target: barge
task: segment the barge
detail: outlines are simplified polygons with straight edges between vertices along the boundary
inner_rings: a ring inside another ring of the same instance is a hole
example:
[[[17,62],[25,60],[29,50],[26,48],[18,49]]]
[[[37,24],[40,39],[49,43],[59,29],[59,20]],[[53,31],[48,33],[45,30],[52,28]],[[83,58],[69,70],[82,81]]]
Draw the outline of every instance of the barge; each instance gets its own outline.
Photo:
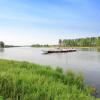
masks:
[[[77,50],[75,49],[56,49],[52,50],[42,50],[43,52],[43,54],[56,53],[62,53],[71,52],[75,52]]]

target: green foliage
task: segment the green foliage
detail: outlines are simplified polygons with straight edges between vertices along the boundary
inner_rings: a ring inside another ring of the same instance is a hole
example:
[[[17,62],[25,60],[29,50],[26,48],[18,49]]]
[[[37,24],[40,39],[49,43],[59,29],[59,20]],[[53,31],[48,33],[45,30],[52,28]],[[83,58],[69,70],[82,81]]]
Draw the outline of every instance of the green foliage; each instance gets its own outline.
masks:
[[[62,68],[58,67],[56,69],[57,72],[62,73],[63,73],[63,72]]]
[[[0,41],[0,47],[4,48],[5,45],[3,41]]]
[[[4,97],[0,96],[0,100],[3,100],[3,98]]]
[[[38,100],[96,100],[95,98],[90,95],[91,90],[87,87],[84,85],[83,78],[81,75],[77,75],[72,72],[73,71],[68,71],[65,75],[63,74],[62,69],[58,68],[55,70],[51,69],[49,66],[45,66],[34,64],[29,63],[25,62],[10,61],[4,60],[0,60],[0,96],[1,96],[0,100]]]
[[[98,37],[96,41],[97,46],[100,46],[100,37]]]
[[[61,42],[62,44],[62,46],[84,46],[82,47],[90,46],[88,47],[95,46],[100,46],[100,37],[89,37],[91,38],[86,38],[72,39],[63,39],[65,40],[58,39],[63,42]]]
[[[33,44],[32,47],[51,47],[51,46],[47,44],[43,45],[39,44]]]
[[[60,38],[58,43],[60,47],[61,45],[62,47],[62,44],[63,42]]]

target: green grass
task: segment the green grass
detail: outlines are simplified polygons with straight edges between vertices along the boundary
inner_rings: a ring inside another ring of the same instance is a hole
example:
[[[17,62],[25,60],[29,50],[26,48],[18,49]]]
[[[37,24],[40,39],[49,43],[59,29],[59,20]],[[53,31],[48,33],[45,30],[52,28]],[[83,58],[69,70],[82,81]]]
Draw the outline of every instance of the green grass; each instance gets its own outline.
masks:
[[[61,68],[53,69],[48,66],[44,66],[36,64],[34,64],[26,62],[11,61],[5,60],[0,60],[0,100],[98,100],[92,96],[91,95],[91,88],[85,86],[84,84],[84,80],[82,76],[83,75],[78,75],[74,73],[71,71],[69,71],[64,74]]]

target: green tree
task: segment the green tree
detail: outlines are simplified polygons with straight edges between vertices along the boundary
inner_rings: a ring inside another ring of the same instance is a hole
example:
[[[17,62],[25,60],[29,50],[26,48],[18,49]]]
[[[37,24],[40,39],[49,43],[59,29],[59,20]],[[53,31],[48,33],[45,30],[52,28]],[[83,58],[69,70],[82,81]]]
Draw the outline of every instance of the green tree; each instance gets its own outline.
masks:
[[[100,46],[100,37],[98,37],[96,41],[96,45],[99,46]]]
[[[59,46],[62,46],[62,41],[63,40],[59,39]]]
[[[0,47],[4,48],[5,45],[4,42],[0,41]]]
[[[83,47],[90,46],[88,47],[95,46],[100,46],[100,37],[88,37],[90,38],[86,38],[72,39],[65,39],[63,40],[59,39],[59,45],[62,46],[68,46],[66,47],[71,46],[85,46]]]

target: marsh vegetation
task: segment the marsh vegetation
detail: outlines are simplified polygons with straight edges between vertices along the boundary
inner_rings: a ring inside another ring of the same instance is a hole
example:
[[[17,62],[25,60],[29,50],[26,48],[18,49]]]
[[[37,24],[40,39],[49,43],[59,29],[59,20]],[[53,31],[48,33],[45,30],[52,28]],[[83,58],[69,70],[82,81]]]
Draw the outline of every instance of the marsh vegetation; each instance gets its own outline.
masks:
[[[55,70],[48,66],[44,66],[36,64],[34,64],[26,62],[11,61],[5,60],[0,60],[0,100],[96,100],[91,94],[93,91],[93,89],[84,85],[84,80],[82,75],[80,74],[76,74],[71,71],[68,71],[64,74],[61,68],[56,68]]]

